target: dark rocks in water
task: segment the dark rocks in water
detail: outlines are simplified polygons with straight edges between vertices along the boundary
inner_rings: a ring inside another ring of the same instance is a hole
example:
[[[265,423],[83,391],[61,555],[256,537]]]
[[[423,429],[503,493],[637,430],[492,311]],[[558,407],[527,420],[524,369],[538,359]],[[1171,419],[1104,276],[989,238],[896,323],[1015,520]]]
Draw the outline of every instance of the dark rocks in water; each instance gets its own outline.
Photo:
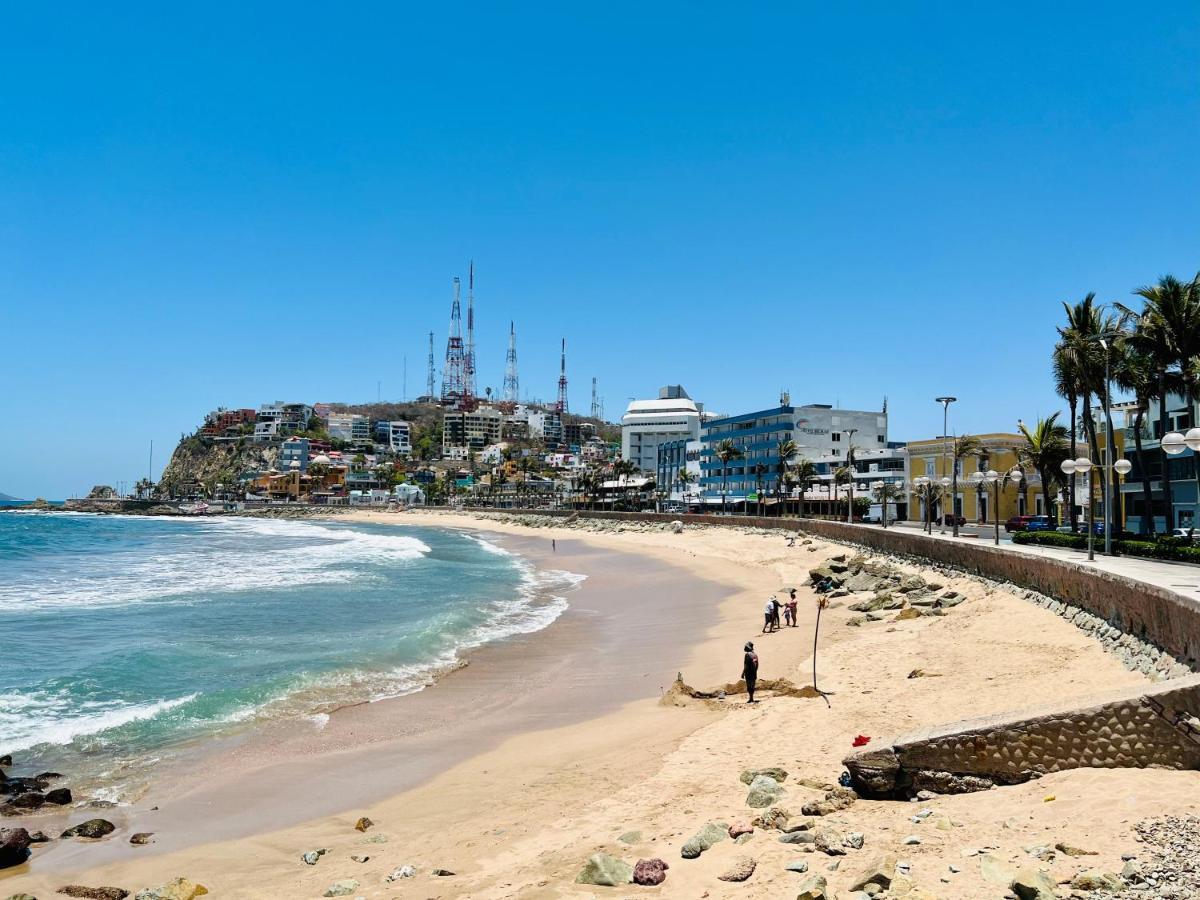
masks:
[[[30,843],[45,843],[51,841],[52,839],[42,831],[38,831],[30,834]]]
[[[46,798],[41,793],[35,792],[28,792],[17,795],[10,800],[10,804],[14,807],[22,809],[38,809],[46,802]]]
[[[135,845],[147,845],[153,843],[153,833],[147,832],[134,833],[130,838],[129,843]]]
[[[83,838],[98,839],[106,836],[115,830],[115,826],[107,820],[98,818],[89,820],[67,829],[62,833],[61,838],[67,838],[76,837]]]
[[[29,856],[30,835],[27,830],[23,828],[0,828],[0,869],[23,864]]]
[[[48,785],[48,783],[37,778],[17,777],[0,782],[0,794],[7,794],[12,795],[44,791]]]
[[[116,802],[107,800],[92,800],[87,803],[88,808],[107,809],[116,808],[117,804]]]
[[[64,777],[61,773],[50,771],[39,773],[36,777],[39,781],[48,781],[60,779]]]
[[[66,805],[71,803],[73,799],[71,791],[66,788],[58,788],[50,791],[46,793],[44,798],[46,803],[58,805]]]
[[[634,868],[632,878],[633,883],[644,886],[655,886],[661,884],[666,878],[666,872],[669,867],[665,861],[659,858],[638,860]]]
[[[0,757],[0,766],[6,767],[10,767],[13,765],[12,758],[11,754],[6,754]]]
[[[124,900],[128,897],[130,892],[122,888],[106,886],[98,887],[91,887],[79,885],[68,885],[59,889],[58,893],[85,900]]]

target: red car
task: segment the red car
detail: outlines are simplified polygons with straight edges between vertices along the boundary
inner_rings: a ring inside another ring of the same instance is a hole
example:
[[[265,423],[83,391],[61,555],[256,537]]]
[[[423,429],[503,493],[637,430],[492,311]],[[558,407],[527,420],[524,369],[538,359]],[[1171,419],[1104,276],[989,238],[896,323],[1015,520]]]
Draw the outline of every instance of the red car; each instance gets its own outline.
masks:
[[[1029,522],[1038,517],[1034,515],[1018,515],[1010,518],[1005,525],[1006,532],[1027,531]]]

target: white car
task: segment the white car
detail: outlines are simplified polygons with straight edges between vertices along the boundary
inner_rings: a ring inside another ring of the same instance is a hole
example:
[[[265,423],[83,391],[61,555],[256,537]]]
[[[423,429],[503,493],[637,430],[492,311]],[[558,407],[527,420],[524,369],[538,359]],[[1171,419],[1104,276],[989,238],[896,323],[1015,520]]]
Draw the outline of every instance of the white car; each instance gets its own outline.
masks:
[[[1175,538],[1191,539],[1193,543],[1200,543],[1200,529],[1176,528],[1172,531],[1171,536]]]

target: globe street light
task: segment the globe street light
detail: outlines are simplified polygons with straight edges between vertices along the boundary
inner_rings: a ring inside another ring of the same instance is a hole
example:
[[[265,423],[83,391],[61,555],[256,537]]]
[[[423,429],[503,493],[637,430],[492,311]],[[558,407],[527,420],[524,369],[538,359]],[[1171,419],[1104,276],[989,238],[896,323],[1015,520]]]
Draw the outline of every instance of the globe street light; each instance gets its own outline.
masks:
[[[977,486],[983,485],[992,486],[993,492],[994,544],[998,547],[999,541],[999,518],[1000,492],[1007,481],[1011,481],[1018,486],[1024,477],[1024,472],[1016,465],[1012,469],[1002,475],[992,468],[983,473],[978,471],[971,474],[971,481]]]
[[[1087,478],[1088,520],[1088,560],[1094,560],[1094,511],[1093,480],[1089,474],[1092,469],[1103,471],[1111,469],[1121,476],[1128,474],[1132,467],[1131,463],[1122,457],[1110,466],[1094,463],[1088,457],[1081,457],[1075,460],[1067,459],[1060,464],[1061,471],[1067,475],[1082,475]],[[1111,556],[1111,525],[1105,524],[1105,553]],[[1106,505],[1106,520],[1112,522],[1111,509]]]
[[[1171,432],[1163,436],[1161,443],[1162,450],[1170,455],[1179,455],[1186,449],[1191,449],[1196,456],[1195,474],[1197,493],[1196,509],[1193,513],[1192,526],[1193,534],[1195,529],[1200,523],[1200,427],[1192,427],[1185,435],[1178,432]],[[1164,478],[1169,478],[1169,471],[1164,471]],[[1168,522],[1167,529],[1174,528],[1173,524]]]

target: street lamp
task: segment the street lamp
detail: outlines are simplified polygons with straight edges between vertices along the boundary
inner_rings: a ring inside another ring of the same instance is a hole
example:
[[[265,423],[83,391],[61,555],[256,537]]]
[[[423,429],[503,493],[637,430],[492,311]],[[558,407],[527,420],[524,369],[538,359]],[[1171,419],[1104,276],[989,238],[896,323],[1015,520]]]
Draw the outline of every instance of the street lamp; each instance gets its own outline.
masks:
[[[1088,519],[1088,560],[1094,560],[1094,516],[1093,479],[1089,476],[1092,469],[1104,471],[1111,469],[1124,477],[1133,467],[1127,459],[1121,459],[1110,465],[1095,463],[1085,456],[1074,460],[1066,459],[1060,465],[1061,472],[1068,475],[1080,474],[1087,478]],[[1111,556],[1111,525],[1105,525],[1105,553]],[[1106,519],[1111,520],[1110,510],[1106,504]],[[1200,446],[1200,439],[1196,442]]]
[[[1163,436],[1161,443],[1162,450],[1172,456],[1180,454],[1186,449],[1191,449],[1196,456],[1195,475],[1197,490],[1197,505],[1193,513],[1192,524],[1193,533],[1200,523],[1200,427],[1192,427],[1185,435],[1178,432],[1171,432]],[[1163,475],[1164,479],[1169,478],[1169,471],[1164,471]],[[1174,528],[1173,524],[1168,522],[1167,529]]]
[[[992,486],[993,493],[994,545],[999,546],[999,522],[1000,492],[1007,480],[1019,485],[1024,477],[1023,471],[1015,465],[1012,469],[1002,475],[992,468],[984,472],[977,471],[972,474],[971,479],[974,484]]]
[[[951,403],[956,402],[957,398],[952,396],[944,396],[935,398],[935,402],[942,403],[944,410],[943,435],[943,474],[947,473],[948,439],[948,408]],[[941,527],[941,533],[945,534],[945,525],[944,506]],[[953,513],[953,497],[951,503],[951,509]]]

